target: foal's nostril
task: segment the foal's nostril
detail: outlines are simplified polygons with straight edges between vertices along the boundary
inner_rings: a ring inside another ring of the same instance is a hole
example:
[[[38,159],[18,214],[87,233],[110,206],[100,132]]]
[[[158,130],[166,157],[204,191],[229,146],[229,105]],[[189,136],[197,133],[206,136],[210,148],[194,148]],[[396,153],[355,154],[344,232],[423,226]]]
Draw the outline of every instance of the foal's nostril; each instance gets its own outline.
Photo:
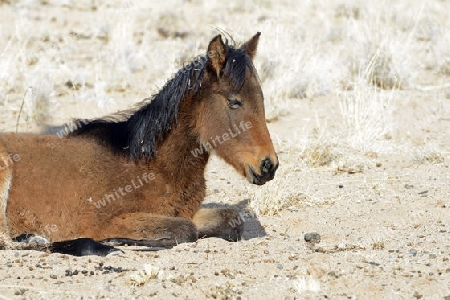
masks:
[[[269,157],[266,157],[261,163],[260,169],[263,174],[265,173],[269,173],[273,166],[273,163]]]

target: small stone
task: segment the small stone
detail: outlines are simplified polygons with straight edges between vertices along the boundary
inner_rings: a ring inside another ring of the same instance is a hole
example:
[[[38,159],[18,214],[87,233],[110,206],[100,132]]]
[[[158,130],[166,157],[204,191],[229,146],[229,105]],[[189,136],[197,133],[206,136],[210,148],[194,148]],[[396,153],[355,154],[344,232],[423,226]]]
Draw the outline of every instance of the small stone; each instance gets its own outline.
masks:
[[[277,268],[281,270],[283,269],[283,268],[282,264],[277,264]]]
[[[428,190],[424,190],[426,191],[422,191],[418,193],[421,197],[426,197],[428,194]]]
[[[415,257],[417,254],[417,250],[413,249],[410,249],[409,253],[413,255]]]
[[[340,188],[341,190],[344,186],[341,184],[337,186]]]
[[[309,232],[311,233],[306,233],[304,236],[305,241],[310,243],[317,244],[315,243],[320,243],[321,239],[321,237],[319,233],[315,232]]]
[[[286,209],[292,212],[297,212],[298,210],[299,209],[295,206],[291,206]]]
[[[50,275],[50,278],[55,279],[57,279],[57,275]]]

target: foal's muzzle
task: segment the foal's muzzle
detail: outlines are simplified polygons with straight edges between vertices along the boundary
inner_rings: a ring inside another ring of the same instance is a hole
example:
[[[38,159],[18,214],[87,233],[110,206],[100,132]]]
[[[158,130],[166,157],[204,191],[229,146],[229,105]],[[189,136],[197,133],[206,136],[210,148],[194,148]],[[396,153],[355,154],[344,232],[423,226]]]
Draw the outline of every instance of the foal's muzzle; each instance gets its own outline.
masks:
[[[265,158],[265,159],[261,161],[260,168],[260,175],[256,173],[254,169],[250,166],[249,165],[249,169],[253,179],[253,184],[262,185],[268,181],[272,180],[279,165],[279,163],[274,164],[274,162],[268,157]]]

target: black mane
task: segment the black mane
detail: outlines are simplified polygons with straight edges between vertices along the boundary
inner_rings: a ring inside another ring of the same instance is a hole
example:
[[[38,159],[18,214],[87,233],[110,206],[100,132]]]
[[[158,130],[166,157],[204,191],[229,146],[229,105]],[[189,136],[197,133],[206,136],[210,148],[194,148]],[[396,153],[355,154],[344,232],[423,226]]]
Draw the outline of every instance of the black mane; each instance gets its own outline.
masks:
[[[73,120],[76,129],[70,132],[70,136],[77,136],[90,134],[110,145],[115,151],[125,153],[128,158],[132,158],[137,161],[142,158],[151,159],[156,157],[157,142],[163,140],[170,131],[173,124],[177,122],[178,111],[180,102],[189,92],[193,97],[201,87],[204,72],[209,66],[207,56],[205,55],[196,58],[177,72],[164,86],[158,94],[144,100],[142,105],[136,111],[125,111],[97,119],[88,120],[78,119]],[[246,67],[253,71],[254,67],[251,60],[244,50],[227,44],[228,52],[223,75],[228,77],[234,90],[240,90],[245,80]]]

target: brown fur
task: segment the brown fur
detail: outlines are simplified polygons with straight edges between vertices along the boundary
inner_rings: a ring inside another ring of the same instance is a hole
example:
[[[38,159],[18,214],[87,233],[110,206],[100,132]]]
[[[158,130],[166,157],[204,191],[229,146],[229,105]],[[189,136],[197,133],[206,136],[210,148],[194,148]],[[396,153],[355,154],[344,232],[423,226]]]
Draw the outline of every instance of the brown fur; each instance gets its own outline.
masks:
[[[165,245],[194,240],[199,237],[243,232],[241,225],[230,225],[239,215],[234,210],[199,210],[205,195],[204,171],[209,158],[209,152],[196,156],[191,153],[200,143],[227,132],[242,121],[251,123],[252,127],[215,147],[213,151],[253,183],[255,174],[261,175],[261,162],[268,158],[273,162],[272,178],[278,164],[277,158],[266,126],[262,91],[256,74],[247,70],[244,84],[240,91],[232,94],[229,80],[220,75],[227,52],[220,37],[216,37],[210,44],[208,58],[212,70],[204,73],[200,91],[194,96],[186,96],[180,103],[177,121],[163,141],[158,142],[158,156],[148,162],[143,159],[135,162],[113,151],[105,142],[89,134],[60,138],[56,136],[44,136],[29,134],[0,134],[0,161],[11,155],[20,155],[20,160],[9,163],[7,167],[0,171],[0,232],[13,237],[26,233],[32,233],[48,237],[52,242],[87,237],[98,241],[116,238],[160,241]],[[120,194],[119,187],[123,193],[130,184],[131,189],[105,205],[95,206],[105,195]],[[243,45],[249,49],[249,57],[254,57],[259,34]],[[239,110],[230,108],[227,101],[232,96],[244,104]],[[143,174],[151,175],[152,179],[144,183]]]
[[[0,245],[5,244],[3,245],[11,246],[11,240],[9,235],[7,218],[6,217],[6,212],[9,194],[10,187],[12,178],[12,169],[10,165],[15,160],[10,161],[10,158],[0,146]]]

